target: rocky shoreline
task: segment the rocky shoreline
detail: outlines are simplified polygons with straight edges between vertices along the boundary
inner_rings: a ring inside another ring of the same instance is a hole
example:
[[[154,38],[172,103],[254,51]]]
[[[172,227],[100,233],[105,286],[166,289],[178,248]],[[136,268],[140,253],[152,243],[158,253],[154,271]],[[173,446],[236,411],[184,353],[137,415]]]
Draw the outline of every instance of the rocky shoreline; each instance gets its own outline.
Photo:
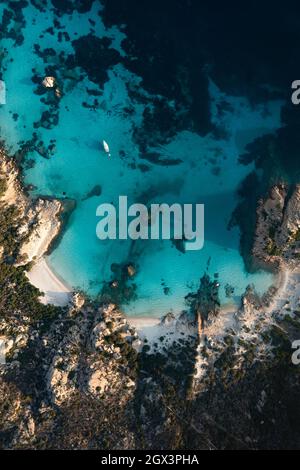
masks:
[[[61,215],[64,209],[63,202],[59,200],[39,197],[34,199],[26,196],[19,179],[19,171],[14,161],[6,157],[3,150],[0,150],[0,177],[6,182],[7,188],[0,197],[0,203],[4,204],[6,207],[15,206],[18,212],[18,216],[20,223],[16,240],[19,245],[18,253],[15,260],[17,264],[23,264],[38,260],[47,253],[54,240],[59,234],[62,226]]]
[[[0,270],[2,298],[1,305],[0,339],[5,360],[0,366],[1,425],[0,440],[2,448],[67,448],[154,449],[205,448],[254,448],[278,446],[288,437],[295,447],[300,435],[289,422],[289,397],[297,395],[299,374],[291,363],[292,342],[300,332],[300,291],[298,274],[300,186],[290,189],[284,185],[274,186],[267,197],[259,202],[253,254],[260,262],[267,264],[278,272],[277,285],[261,299],[250,285],[243,296],[240,308],[220,309],[218,298],[219,285],[206,274],[201,278],[198,290],[187,295],[187,309],[177,318],[170,312],[154,325],[146,321],[141,324],[128,321],[114,303],[93,304],[79,293],[74,293],[64,308],[40,304],[40,294],[23,276],[29,264],[43,262],[43,256],[62,228],[60,216],[64,204],[58,200],[31,199],[23,193],[15,164],[2,154],[0,180],[4,177],[0,211],[15,205],[20,209],[16,215],[16,248],[12,254],[3,249]],[[282,376],[287,383],[283,398],[275,387]],[[281,402],[278,412],[269,408],[279,395]],[[15,296],[13,303],[10,294],[13,290]],[[267,419],[266,426],[258,424]],[[251,430],[247,413],[251,416]]]
[[[283,264],[293,267],[299,265],[300,253],[299,243],[300,235],[300,184],[290,188],[287,184],[279,184],[271,187],[268,197],[259,201],[257,211],[257,217],[256,234],[254,242],[253,255],[262,262],[277,269]]]
[[[0,177],[6,181],[6,186],[0,198],[0,202],[6,206],[16,206],[18,210],[18,216],[19,226],[17,232],[17,240],[18,250],[14,260],[14,265],[29,266],[34,275],[28,274],[30,281],[45,293],[42,303],[50,303],[63,306],[76,305],[77,299],[85,299],[82,295],[73,291],[71,287],[53,273],[47,264],[45,257],[61,235],[63,224],[62,214],[65,210],[65,204],[69,205],[69,201],[42,197],[32,198],[26,194],[20,181],[20,172],[15,161],[7,157],[2,148],[0,158]],[[275,275],[275,282],[259,301],[257,295],[250,295],[250,299],[256,297],[256,304],[260,309],[269,308],[273,303],[286,282],[286,270],[292,271],[299,267],[300,251],[299,245],[300,233],[300,184],[291,189],[283,183],[272,187],[267,197],[258,201],[257,212],[257,221],[252,253],[254,259],[258,266],[271,270]],[[228,308],[218,306],[218,300],[204,308],[205,294],[199,292],[202,305],[197,316],[192,320],[200,331],[204,332],[206,324],[215,323],[211,312],[217,308],[220,314],[226,315]],[[145,336],[145,328],[165,325],[167,320],[172,325],[180,324],[182,320],[169,313],[163,319],[152,321],[141,319],[137,322],[140,333]],[[253,287],[249,286],[241,300],[240,311],[244,309]],[[47,295],[49,281],[54,282],[54,291],[51,296]],[[216,280],[211,285],[211,289],[218,291]],[[192,308],[196,313],[197,308],[194,304]],[[79,305],[83,304],[84,300],[79,300]]]
[[[33,198],[26,194],[21,179],[20,171],[16,163],[13,159],[6,157],[4,149],[0,150],[0,179],[6,182],[6,187],[0,197],[0,203],[6,208],[15,208],[18,221],[18,227],[15,235],[16,251],[12,260],[16,266],[29,266],[28,276],[34,286],[40,289],[45,295],[42,301],[52,303],[55,305],[67,305],[70,297],[72,293],[72,289],[64,282],[60,280],[52,273],[46,262],[45,257],[50,253],[60,237],[62,233],[67,217],[72,210],[74,205],[71,201],[45,197],[37,197]],[[51,287],[55,287],[51,299],[46,295]],[[63,302],[60,298],[64,292],[67,293]],[[39,265],[39,269],[35,268]]]

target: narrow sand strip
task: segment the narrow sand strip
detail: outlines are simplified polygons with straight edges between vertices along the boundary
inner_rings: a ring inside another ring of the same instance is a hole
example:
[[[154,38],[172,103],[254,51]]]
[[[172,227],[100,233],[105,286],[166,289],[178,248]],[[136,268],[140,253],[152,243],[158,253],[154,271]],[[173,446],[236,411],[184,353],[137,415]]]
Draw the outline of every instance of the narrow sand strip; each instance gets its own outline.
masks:
[[[162,318],[152,317],[130,317],[126,316],[126,320],[127,320],[129,324],[137,329],[141,329],[144,327],[151,327],[156,326],[160,323],[161,319]]]
[[[49,266],[45,257],[40,259],[27,274],[27,276],[32,284],[45,294],[44,296],[40,298],[41,303],[46,304],[50,304],[58,306],[63,306],[67,305],[69,301],[71,296],[72,290],[65,282],[62,282]]]

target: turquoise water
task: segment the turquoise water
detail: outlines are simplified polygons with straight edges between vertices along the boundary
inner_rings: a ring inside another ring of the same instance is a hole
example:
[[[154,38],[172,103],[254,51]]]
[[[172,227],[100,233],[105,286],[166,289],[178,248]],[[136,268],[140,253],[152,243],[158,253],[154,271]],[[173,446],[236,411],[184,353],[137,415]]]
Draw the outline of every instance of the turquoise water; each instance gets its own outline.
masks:
[[[34,93],[34,86],[31,80],[33,67],[44,77],[46,67],[42,59],[32,52],[34,44],[72,52],[71,42],[58,43],[53,36],[43,33],[52,22],[51,13],[42,13],[29,6],[24,10],[27,24],[23,32],[25,40],[21,47],[13,47],[11,39],[2,40],[2,45],[8,48],[4,77],[7,89],[7,104],[0,107],[1,139],[5,140],[12,153],[18,149],[18,142],[31,139],[33,131],[46,145],[54,138],[56,142],[56,153],[47,160],[34,151],[26,156],[36,164],[25,171],[25,182],[35,186],[33,194],[73,198],[77,203],[59,245],[50,256],[50,263],[56,272],[70,284],[94,296],[100,292],[103,282],[111,279],[111,264],[132,261],[139,265],[135,281],[137,285],[137,299],[123,308],[128,315],[140,315],[159,316],[172,309],[177,314],[184,306],[184,296],[197,285],[209,261],[209,274],[218,273],[221,286],[221,301],[228,302],[223,287],[228,283],[235,288],[236,301],[251,281],[260,293],[264,292],[273,281],[270,273],[247,274],[239,250],[239,231],[226,229],[236,202],[236,187],[253,168],[238,164],[238,157],[248,142],[280,127],[281,102],[273,101],[263,105],[252,105],[243,97],[226,96],[211,80],[209,89],[213,122],[224,131],[219,138],[209,135],[202,137],[188,130],[179,133],[169,143],[154,149],[164,158],[180,158],[183,163],[173,166],[165,166],[150,164],[143,160],[134,138],[134,129],[140,126],[145,105],[136,103],[128,94],[127,83],[142,89],[140,78],[130,73],[120,63],[108,71],[108,79],[99,98],[100,105],[95,111],[84,107],[81,103],[92,101],[86,90],[96,87],[87,77],[81,82],[64,83],[64,94],[60,101],[59,124],[51,130],[33,128],[33,123],[39,120],[42,111],[47,108]],[[181,253],[168,241],[120,241],[114,240],[100,241],[96,236],[96,208],[100,203],[111,202],[117,205],[119,195],[127,195],[130,202],[205,203],[205,245],[202,251]],[[72,40],[79,29],[81,34],[89,33],[89,20],[96,13],[92,11],[86,14],[67,16],[61,19]],[[99,19],[95,28],[98,37],[112,37],[114,46],[122,56],[121,41],[124,36],[116,27],[107,31]],[[87,194],[97,185],[101,185],[103,194],[85,199]],[[150,169],[147,173],[132,167],[134,163],[147,163]],[[109,143],[111,154],[109,159],[101,146],[103,138]],[[169,287],[167,296],[164,292],[163,285]],[[19,119],[13,120],[13,113],[18,113]],[[129,115],[125,110],[129,107],[133,110]],[[228,106],[222,110],[224,100]]]

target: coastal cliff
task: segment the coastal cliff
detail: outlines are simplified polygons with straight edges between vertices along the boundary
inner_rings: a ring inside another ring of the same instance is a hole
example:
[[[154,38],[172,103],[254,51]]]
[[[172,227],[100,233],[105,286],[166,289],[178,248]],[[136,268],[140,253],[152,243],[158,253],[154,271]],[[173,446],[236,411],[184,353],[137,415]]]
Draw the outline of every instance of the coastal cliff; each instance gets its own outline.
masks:
[[[15,232],[14,243],[15,247],[13,255],[15,264],[25,264],[34,260],[36,261],[46,254],[49,248],[60,231],[62,223],[60,215],[63,210],[63,204],[60,200],[41,198],[41,197],[33,199],[25,195],[19,179],[19,171],[14,161],[6,157],[3,150],[0,150],[0,180],[5,182],[0,197],[0,203],[5,211],[11,213],[13,211],[15,216],[18,220],[18,226]],[[2,255],[5,255],[3,248]]]
[[[300,249],[300,184],[290,188],[287,184],[279,184],[271,188],[268,197],[259,201],[257,212],[257,219],[256,232],[253,250],[253,255],[259,260],[273,266],[277,266],[281,263],[285,263],[292,267],[299,265]]]

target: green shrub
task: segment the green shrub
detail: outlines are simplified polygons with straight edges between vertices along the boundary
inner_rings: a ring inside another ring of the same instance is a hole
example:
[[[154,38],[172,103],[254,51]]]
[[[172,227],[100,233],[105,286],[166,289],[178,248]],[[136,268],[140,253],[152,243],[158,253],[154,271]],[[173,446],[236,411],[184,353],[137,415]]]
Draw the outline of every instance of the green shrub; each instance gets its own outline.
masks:
[[[5,179],[4,178],[0,178],[0,197],[3,196],[7,189],[7,183]]]

